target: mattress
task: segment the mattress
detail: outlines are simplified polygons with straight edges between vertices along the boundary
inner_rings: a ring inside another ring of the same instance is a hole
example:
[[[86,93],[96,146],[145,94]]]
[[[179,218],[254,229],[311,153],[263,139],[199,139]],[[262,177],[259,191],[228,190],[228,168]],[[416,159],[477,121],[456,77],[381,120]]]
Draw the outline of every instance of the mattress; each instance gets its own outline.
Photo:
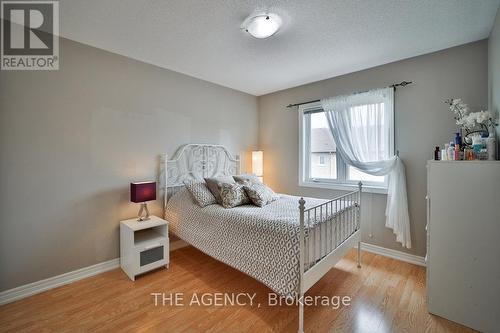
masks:
[[[226,209],[216,204],[201,208],[194,201],[187,189],[183,188],[170,198],[165,211],[165,217],[169,222],[169,228],[172,233],[212,257],[259,280],[275,292],[284,296],[295,296],[298,289],[299,277],[299,197],[283,195],[277,200],[263,207],[247,205]],[[353,222],[343,216],[354,212],[353,203],[345,203],[344,207],[336,207],[321,216],[309,216],[309,226],[306,231],[306,268],[324,256],[356,230]],[[330,219],[336,219],[334,224],[339,230],[343,230],[342,239],[332,239],[332,229],[323,222]],[[326,200],[314,198],[305,198],[307,208],[326,202]]]

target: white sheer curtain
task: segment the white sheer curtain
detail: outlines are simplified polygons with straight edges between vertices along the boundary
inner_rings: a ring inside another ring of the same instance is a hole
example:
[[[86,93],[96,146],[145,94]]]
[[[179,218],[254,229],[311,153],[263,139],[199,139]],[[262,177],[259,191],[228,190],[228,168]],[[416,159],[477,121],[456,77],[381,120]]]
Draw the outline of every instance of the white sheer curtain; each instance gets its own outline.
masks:
[[[411,248],[410,224],[408,210],[406,185],[405,168],[401,159],[397,156],[391,156],[392,138],[389,134],[393,127],[394,92],[392,88],[385,88],[348,96],[340,96],[321,100],[332,135],[337,145],[337,151],[346,163],[370,175],[379,176],[388,175],[388,191],[386,211],[386,227],[393,229],[397,239],[404,247]]]

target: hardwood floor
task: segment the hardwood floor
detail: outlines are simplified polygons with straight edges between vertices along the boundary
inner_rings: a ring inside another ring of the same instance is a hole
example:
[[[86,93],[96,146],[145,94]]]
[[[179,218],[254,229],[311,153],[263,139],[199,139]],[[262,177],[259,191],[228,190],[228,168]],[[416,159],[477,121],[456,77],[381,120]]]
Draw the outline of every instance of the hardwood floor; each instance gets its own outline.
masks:
[[[297,332],[297,306],[268,306],[268,295],[271,291],[262,284],[238,271],[211,258],[190,246],[171,253],[171,269],[161,269],[145,275],[132,282],[118,269],[89,278],[0,307],[0,332],[207,332]],[[427,313],[425,301],[425,268],[364,252],[361,269],[356,268],[354,250],[343,259],[306,294],[313,296],[351,296],[351,305],[335,309],[331,306],[317,306],[305,307],[305,332],[475,332],[467,328]],[[227,305],[222,307],[189,305],[194,293],[200,297],[204,293],[257,293],[252,306]],[[184,306],[155,306],[152,293],[184,293]]]

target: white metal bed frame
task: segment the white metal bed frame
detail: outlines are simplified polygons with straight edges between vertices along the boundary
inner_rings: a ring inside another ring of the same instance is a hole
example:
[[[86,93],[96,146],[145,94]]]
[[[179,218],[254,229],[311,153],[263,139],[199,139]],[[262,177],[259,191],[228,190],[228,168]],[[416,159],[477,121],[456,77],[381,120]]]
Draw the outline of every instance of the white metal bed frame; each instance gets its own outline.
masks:
[[[302,197],[299,201],[299,214],[298,219],[300,227],[299,238],[299,280],[298,291],[299,317],[298,332],[302,333],[304,329],[304,309],[303,298],[305,293],[319,280],[352,248],[357,245],[357,264],[360,269],[361,215],[361,201],[362,183],[360,182],[357,190],[342,195],[315,206],[308,208],[304,207],[306,202]],[[160,171],[160,190],[164,199],[164,212],[169,198],[173,194],[183,187],[186,180],[202,180],[207,177],[225,176],[239,174],[240,170],[240,161],[238,156],[233,157],[224,146],[209,144],[187,144],[179,148],[172,159],[168,160],[166,154],[162,155]],[[316,246],[319,236],[319,260],[316,259]],[[311,245],[314,252],[312,262],[309,260]],[[310,232],[312,226],[316,226],[316,232]],[[326,237],[324,243],[322,237]]]

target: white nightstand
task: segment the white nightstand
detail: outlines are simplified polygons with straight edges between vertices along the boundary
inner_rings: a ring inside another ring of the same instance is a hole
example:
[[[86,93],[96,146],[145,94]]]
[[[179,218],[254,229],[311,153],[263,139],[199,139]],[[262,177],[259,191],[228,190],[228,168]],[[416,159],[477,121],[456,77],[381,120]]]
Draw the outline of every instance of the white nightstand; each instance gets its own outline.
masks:
[[[136,276],[156,268],[169,265],[169,251],[168,222],[155,216],[151,216],[150,220],[138,222],[136,218],[122,221],[120,223],[120,261],[121,267],[130,279],[134,281]]]

